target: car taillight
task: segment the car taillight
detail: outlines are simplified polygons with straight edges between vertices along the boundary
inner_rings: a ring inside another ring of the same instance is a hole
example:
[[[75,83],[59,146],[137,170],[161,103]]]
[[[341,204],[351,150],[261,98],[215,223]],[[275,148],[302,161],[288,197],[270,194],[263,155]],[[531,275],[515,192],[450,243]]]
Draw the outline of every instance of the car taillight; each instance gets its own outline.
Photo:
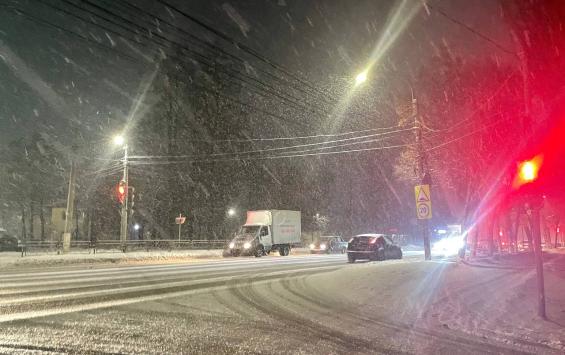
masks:
[[[371,238],[370,243],[371,244],[375,244],[377,240],[377,238],[375,237],[373,238]]]
[[[354,238],[352,238],[347,242],[350,243],[354,241]]]

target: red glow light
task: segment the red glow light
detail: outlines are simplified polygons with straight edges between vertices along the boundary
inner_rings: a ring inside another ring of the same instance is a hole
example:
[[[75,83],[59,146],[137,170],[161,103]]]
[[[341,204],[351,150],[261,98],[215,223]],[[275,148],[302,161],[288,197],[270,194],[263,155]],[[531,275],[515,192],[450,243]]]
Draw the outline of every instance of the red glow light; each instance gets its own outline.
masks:
[[[520,178],[524,181],[529,182],[535,180],[537,177],[538,168],[534,162],[530,161],[523,162],[520,168]]]
[[[521,162],[518,166],[518,170],[513,184],[514,188],[518,188],[523,185],[531,183],[538,179],[540,169],[543,161],[543,155],[539,155],[531,159]]]

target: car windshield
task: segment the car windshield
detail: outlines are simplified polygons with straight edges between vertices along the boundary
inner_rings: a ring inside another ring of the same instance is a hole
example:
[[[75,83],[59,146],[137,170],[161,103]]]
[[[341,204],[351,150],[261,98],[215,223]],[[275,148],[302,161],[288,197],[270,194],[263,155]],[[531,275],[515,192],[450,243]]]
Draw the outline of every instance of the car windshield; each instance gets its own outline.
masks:
[[[0,354],[523,354],[565,354],[565,0],[0,0]]]
[[[259,230],[260,226],[242,226],[241,231],[240,229],[240,234],[249,234],[256,235]]]

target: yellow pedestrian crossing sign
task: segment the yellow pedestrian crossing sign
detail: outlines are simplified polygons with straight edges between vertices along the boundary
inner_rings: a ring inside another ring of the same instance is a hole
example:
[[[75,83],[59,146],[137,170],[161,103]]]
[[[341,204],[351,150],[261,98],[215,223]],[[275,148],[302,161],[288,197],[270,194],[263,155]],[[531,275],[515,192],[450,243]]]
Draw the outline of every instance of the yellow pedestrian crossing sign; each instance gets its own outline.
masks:
[[[416,185],[415,190],[416,210],[418,219],[432,219],[432,208],[431,201],[430,186],[426,184],[427,185]]]

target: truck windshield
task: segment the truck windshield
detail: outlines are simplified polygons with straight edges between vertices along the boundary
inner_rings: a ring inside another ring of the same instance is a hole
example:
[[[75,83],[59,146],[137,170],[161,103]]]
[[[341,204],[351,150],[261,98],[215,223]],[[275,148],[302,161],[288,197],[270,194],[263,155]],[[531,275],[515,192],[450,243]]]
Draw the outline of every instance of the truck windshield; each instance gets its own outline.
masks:
[[[243,226],[241,229],[240,234],[256,234],[259,228],[259,226]]]

